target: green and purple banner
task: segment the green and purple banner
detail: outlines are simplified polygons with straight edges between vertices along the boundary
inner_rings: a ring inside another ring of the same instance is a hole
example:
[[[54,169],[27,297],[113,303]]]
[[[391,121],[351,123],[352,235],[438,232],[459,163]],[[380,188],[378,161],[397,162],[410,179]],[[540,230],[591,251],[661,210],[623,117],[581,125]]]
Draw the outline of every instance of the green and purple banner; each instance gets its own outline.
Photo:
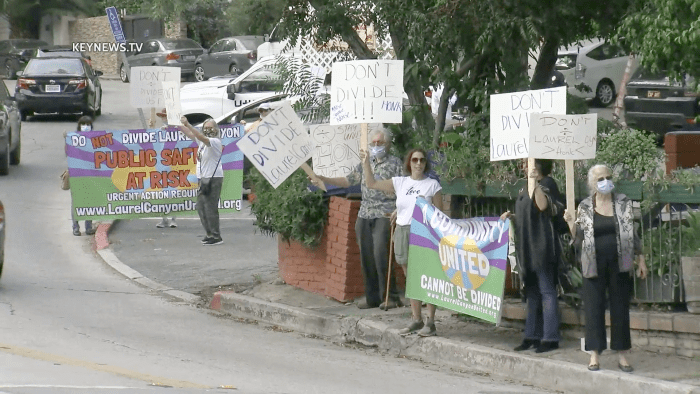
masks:
[[[494,323],[500,324],[507,261],[510,221],[502,221],[497,218],[483,217],[459,220],[451,219],[422,198],[418,198],[414,210],[409,243],[409,257],[406,290],[406,297],[419,300]]]
[[[116,219],[171,216],[196,213],[195,206],[199,181],[196,176],[197,143],[184,136],[177,128],[170,127],[166,129],[115,130],[67,133],[65,142],[73,208],[74,220]],[[243,154],[239,151],[236,143],[244,133],[241,124],[221,126],[223,153],[221,161],[224,172],[224,180],[219,205],[220,212],[232,212],[241,210],[243,167]]]

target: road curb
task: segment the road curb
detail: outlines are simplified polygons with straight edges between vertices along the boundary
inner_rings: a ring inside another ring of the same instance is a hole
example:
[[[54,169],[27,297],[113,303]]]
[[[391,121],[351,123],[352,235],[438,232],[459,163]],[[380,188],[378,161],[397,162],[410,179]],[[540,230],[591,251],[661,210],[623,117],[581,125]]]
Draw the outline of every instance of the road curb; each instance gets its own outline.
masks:
[[[122,262],[113,252],[109,246],[108,234],[112,226],[118,221],[101,222],[98,226],[95,235],[95,247],[98,254],[106,264],[125,277],[145,287],[185,302],[193,304],[197,304],[201,301],[200,297],[156,282],[144,276],[140,273]]]
[[[233,292],[216,292],[210,308],[236,317],[249,318],[301,332],[376,347],[387,352],[416,358],[439,365],[459,369],[465,369],[500,378],[513,380],[547,389],[578,393],[603,392],[653,394],[700,394],[700,387],[607,370],[595,372],[588,371],[586,366],[560,360],[524,355],[441,337],[421,338],[414,335],[405,337],[399,335],[397,330],[380,321],[354,317],[342,317],[266,301]]]

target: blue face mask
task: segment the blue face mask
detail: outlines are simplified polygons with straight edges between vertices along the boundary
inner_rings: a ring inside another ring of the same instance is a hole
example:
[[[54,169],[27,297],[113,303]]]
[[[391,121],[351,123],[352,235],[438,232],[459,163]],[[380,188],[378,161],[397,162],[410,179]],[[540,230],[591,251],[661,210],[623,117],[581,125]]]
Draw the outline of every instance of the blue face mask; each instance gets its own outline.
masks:
[[[91,131],[92,130],[92,126],[87,124],[84,124],[80,125],[80,130],[83,132]]]
[[[372,146],[374,147],[370,147],[370,155],[371,157],[375,157],[379,159],[383,158],[386,154],[386,150],[384,146]]]
[[[605,180],[597,182],[597,187],[598,191],[602,194],[608,194],[612,192],[614,188],[614,184],[612,180],[606,179]]]

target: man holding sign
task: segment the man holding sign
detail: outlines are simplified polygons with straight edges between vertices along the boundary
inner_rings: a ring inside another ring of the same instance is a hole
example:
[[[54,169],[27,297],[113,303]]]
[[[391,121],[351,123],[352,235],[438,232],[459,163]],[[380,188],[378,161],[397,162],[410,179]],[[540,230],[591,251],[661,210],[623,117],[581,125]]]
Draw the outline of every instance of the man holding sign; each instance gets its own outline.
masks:
[[[348,176],[331,178],[323,176],[317,176],[322,182],[345,188],[361,183],[362,200],[355,228],[358,245],[360,249],[360,255],[366,298],[358,304],[359,309],[363,309],[380,307],[385,310],[402,305],[400,299],[393,275],[390,284],[390,298],[388,304],[382,303],[386,292],[386,282],[389,266],[388,246],[390,237],[390,216],[396,208],[396,198],[394,194],[376,190],[372,190],[367,187],[362,165],[358,164]],[[392,137],[390,132],[383,128],[375,128],[369,134],[370,159],[375,179],[380,180],[389,180],[402,175],[402,164],[400,159],[387,153],[391,146]]]
[[[194,141],[198,141],[198,145],[196,175],[199,181],[199,189],[196,206],[201,222],[206,232],[206,236],[202,240],[202,245],[218,245],[223,243],[220,231],[218,204],[224,177],[221,161],[223,150],[223,146],[220,136],[220,131],[216,122],[210,118],[203,123],[201,132],[195,129],[183,115],[180,120],[183,126],[179,126],[181,132]]]

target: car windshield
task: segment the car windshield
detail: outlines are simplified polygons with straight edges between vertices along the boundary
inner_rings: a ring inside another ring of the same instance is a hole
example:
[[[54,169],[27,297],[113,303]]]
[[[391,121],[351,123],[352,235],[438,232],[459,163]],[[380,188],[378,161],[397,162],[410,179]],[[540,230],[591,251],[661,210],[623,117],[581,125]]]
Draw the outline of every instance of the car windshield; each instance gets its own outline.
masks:
[[[240,41],[246,49],[251,50],[256,50],[258,46],[262,44],[265,40],[261,37],[242,37],[244,38],[239,38]]]
[[[84,71],[82,63],[77,59],[45,58],[40,59],[32,59],[26,67],[23,74],[35,76],[44,75],[84,75]]]
[[[179,39],[177,40],[167,41],[163,41],[162,43],[165,49],[168,50],[191,49],[201,49],[201,46],[196,42],[190,39]]]

